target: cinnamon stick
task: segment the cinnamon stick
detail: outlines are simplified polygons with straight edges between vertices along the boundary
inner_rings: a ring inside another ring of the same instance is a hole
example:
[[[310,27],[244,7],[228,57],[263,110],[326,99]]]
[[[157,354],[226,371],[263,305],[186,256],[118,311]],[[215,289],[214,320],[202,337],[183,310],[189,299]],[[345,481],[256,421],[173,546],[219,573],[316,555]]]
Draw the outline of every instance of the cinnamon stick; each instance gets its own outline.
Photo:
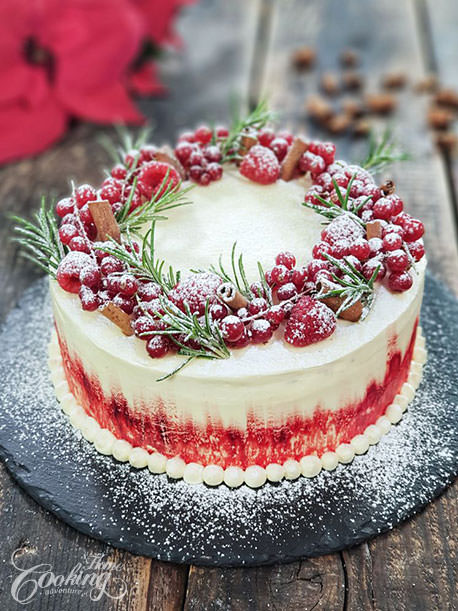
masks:
[[[222,284],[218,287],[217,294],[221,301],[234,310],[244,307],[248,304],[247,298],[242,295],[236,288],[232,283],[227,282]]]
[[[366,225],[366,234],[367,240],[368,240],[375,237],[377,238],[381,238],[382,236],[382,226],[380,222],[380,221],[375,220],[375,221],[368,222]]]
[[[111,237],[119,243],[120,241],[120,230],[109,202],[105,200],[98,200],[96,201],[88,202],[88,206],[92,216],[95,225],[97,229],[96,241],[106,242]]]
[[[121,309],[112,302],[108,302],[100,308],[100,312],[107,318],[120,328],[124,335],[129,336],[133,335],[134,332],[131,326],[132,317]]]
[[[294,171],[302,155],[307,149],[308,145],[304,138],[300,136],[294,138],[294,140],[287,153],[283,161],[281,168],[281,172],[280,176],[283,180],[287,181],[291,180],[294,174]]]
[[[362,302],[358,301],[352,305],[339,313],[339,318],[352,322],[357,322],[361,317],[363,310]],[[336,313],[346,298],[334,296],[336,297],[328,297],[320,300],[329,307]]]

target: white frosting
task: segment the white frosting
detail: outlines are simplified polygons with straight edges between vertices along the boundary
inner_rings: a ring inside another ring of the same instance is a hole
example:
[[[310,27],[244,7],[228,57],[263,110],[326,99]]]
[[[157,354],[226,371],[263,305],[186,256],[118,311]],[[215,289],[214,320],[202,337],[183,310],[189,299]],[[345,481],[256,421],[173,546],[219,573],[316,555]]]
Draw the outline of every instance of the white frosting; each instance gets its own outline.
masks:
[[[416,386],[406,382],[392,404],[386,409],[386,414],[378,419],[375,425],[368,426],[363,434],[355,436],[349,444],[342,444],[337,447],[335,452],[326,452],[320,457],[313,455],[304,456],[300,461],[288,460],[282,465],[270,464],[264,468],[257,465],[250,465],[244,472],[240,467],[232,466],[225,468],[215,465],[204,466],[196,463],[186,463],[179,457],[167,458],[157,453],[150,454],[142,448],[134,448],[126,441],[116,439],[110,431],[100,428],[96,421],[85,413],[83,409],[77,405],[65,379],[56,333],[54,330],[49,346],[49,365],[53,382],[58,381],[55,385],[56,395],[64,412],[70,415],[70,420],[75,428],[80,429],[84,437],[93,444],[97,450],[104,454],[112,454],[117,460],[130,463],[134,468],[143,468],[147,466],[152,473],[165,473],[173,479],[183,479],[190,484],[205,483],[210,486],[217,486],[223,483],[235,489],[244,483],[253,488],[261,487],[266,481],[277,482],[283,479],[296,479],[301,475],[305,477],[315,477],[322,469],[333,471],[339,462],[346,464],[351,462],[355,454],[364,454],[370,446],[378,443],[381,437],[388,432],[392,424],[399,422],[405,409],[398,405],[403,398],[406,406],[414,397]],[[414,354],[421,354],[424,363],[427,351],[422,347],[422,353],[418,353],[418,345],[425,345],[420,329],[418,329]],[[421,374],[423,363],[413,360],[409,370]]]

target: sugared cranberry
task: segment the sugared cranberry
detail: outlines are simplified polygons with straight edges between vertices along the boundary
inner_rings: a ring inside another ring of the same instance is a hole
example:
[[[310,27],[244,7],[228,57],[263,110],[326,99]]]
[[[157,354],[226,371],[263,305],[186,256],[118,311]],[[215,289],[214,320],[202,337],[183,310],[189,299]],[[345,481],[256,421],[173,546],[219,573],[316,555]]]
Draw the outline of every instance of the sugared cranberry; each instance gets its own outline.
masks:
[[[324,160],[327,166],[334,162],[336,148],[334,144],[330,142],[323,142],[318,145],[317,152]]]
[[[270,128],[265,128],[261,129],[258,135],[258,140],[260,145],[267,147],[269,147],[271,143],[274,139],[275,135],[274,131]]]
[[[79,235],[77,228],[71,224],[67,223],[61,225],[59,229],[59,237],[61,242],[65,245],[69,245],[70,241],[74,238]]]
[[[382,240],[383,246],[383,251],[386,252],[395,251],[401,248],[403,240],[400,234],[396,232],[390,232],[385,235]]]
[[[268,321],[276,327],[284,320],[285,314],[284,309],[277,305],[271,307],[266,314],[265,317]]]
[[[354,242],[350,247],[350,254],[356,257],[360,261],[365,261],[369,257],[371,252],[369,242],[365,239],[361,238]]]
[[[81,284],[80,281],[80,274],[83,269],[88,266],[93,267],[94,263],[91,257],[85,253],[79,252],[69,252],[62,260],[59,264],[56,275],[56,278],[61,288],[68,292],[74,293],[78,293]]]
[[[199,184],[203,186],[207,186],[212,181],[211,176],[208,171],[204,171],[200,176],[199,180]]]
[[[79,251],[85,253],[90,253],[90,248],[87,242],[84,238],[80,236],[76,236],[71,239],[68,245],[71,250],[74,251]]]
[[[175,154],[177,158],[183,165],[187,166],[189,161],[190,157],[194,150],[194,148],[192,144],[188,142],[180,142],[175,149]]]
[[[266,296],[264,287],[262,283],[258,281],[257,282],[253,282],[250,286],[250,290],[252,294],[256,297],[261,297],[265,298]]]
[[[161,335],[155,335],[147,341],[146,348],[149,355],[153,358],[160,358],[165,356],[169,352],[170,348],[170,341],[167,336]]]
[[[208,167],[207,168],[207,172],[209,175],[212,181],[220,180],[221,179],[223,174],[223,170],[222,166],[218,163],[214,162],[216,163],[209,163]]]
[[[179,177],[177,171],[171,166],[166,163],[156,161],[152,161],[143,165],[138,174],[138,188],[142,195],[149,200],[154,195],[159,198],[168,188],[175,188],[179,182]]]
[[[157,283],[151,282],[143,283],[139,284],[137,292],[140,300],[143,301],[148,302],[158,298],[162,291],[161,287]]]
[[[399,249],[388,253],[385,258],[385,263],[387,268],[392,272],[403,272],[407,270],[410,264],[408,256],[405,251]]]
[[[152,333],[153,331],[157,330],[157,328],[154,320],[150,317],[143,314],[137,317],[133,323],[132,326],[136,335],[142,339],[147,340],[154,336]]]
[[[68,198],[64,198],[57,202],[55,210],[57,215],[62,218],[68,214],[70,214],[73,212],[75,203],[74,199],[70,197],[66,197]]]
[[[131,274],[126,273],[119,276],[118,281],[118,289],[121,294],[125,297],[132,297],[136,292],[138,287],[138,283],[135,277]]]
[[[294,268],[296,264],[296,260],[295,256],[291,253],[287,251],[283,251],[277,255],[275,261],[277,265],[282,265],[286,267],[286,268],[290,270]]]
[[[260,184],[272,184],[280,177],[280,165],[278,160],[274,153],[268,148],[258,145],[254,145],[244,157],[240,165],[240,173],[247,178]]]
[[[212,320],[221,320],[224,318],[228,315],[228,311],[227,307],[219,303],[213,303],[209,308],[209,313]]]
[[[271,338],[273,334],[273,330],[271,325],[269,321],[261,318],[253,321],[251,325],[251,330],[252,342],[256,344],[264,343],[268,342]]]
[[[362,269],[362,273],[367,280],[371,278],[377,268],[380,268],[375,279],[377,282],[383,279],[386,273],[385,267],[382,261],[377,258],[373,258],[364,263]]]
[[[251,339],[251,331],[244,328],[242,333],[240,337],[237,341],[233,342],[230,343],[231,347],[239,349],[245,347],[250,343]]]
[[[290,270],[284,265],[277,265],[272,268],[271,272],[271,276],[273,283],[277,285],[281,285],[289,282],[291,275]]]
[[[370,251],[371,256],[373,257],[381,252],[383,248],[383,244],[382,239],[375,237],[368,240]]]
[[[138,164],[141,165],[148,162],[153,160],[155,157],[157,152],[157,148],[153,145],[146,145],[142,146],[139,152],[139,159]]]
[[[195,165],[190,167],[189,174],[190,179],[195,182],[199,182],[200,178],[204,171],[201,165]]]
[[[235,342],[240,339],[244,330],[244,326],[242,321],[238,317],[233,315],[229,315],[224,318],[221,322],[221,331],[224,339],[230,342]]]
[[[97,294],[93,292],[93,290],[86,285],[82,285],[79,290],[79,296],[81,304],[83,310],[88,311],[94,311],[98,308],[100,304],[100,300]]]
[[[88,225],[93,222],[93,220],[91,212],[89,208],[88,204],[84,204],[80,210],[80,218],[83,223],[83,224]]]
[[[196,141],[202,144],[207,144],[211,141],[212,137],[212,131],[208,126],[202,125],[197,128],[194,133],[194,137]]]
[[[221,152],[219,147],[214,145],[215,146],[210,146],[205,149],[204,153],[205,159],[210,162],[218,162],[221,160],[222,156]]]
[[[277,138],[281,138],[285,140],[289,146],[290,145],[291,145],[293,141],[293,137],[292,133],[286,130],[280,130],[276,135]]]
[[[418,241],[408,243],[408,247],[409,251],[414,259],[417,262],[421,260],[425,253],[425,249],[422,241],[418,239]]]
[[[224,126],[217,126],[215,129],[216,134],[218,138],[227,138],[229,134],[229,129]]]
[[[102,261],[100,267],[101,271],[103,275],[107,276],[116,272],[122,272],[124,268],[123,263],[119,260],[112,256],[106,256]]]
[[[318,272],[324,269],[328,269],[330,264],[326,261],[320,260],[312,260],[307,267],[307,274],[309,280],[314,281],[316,276]]]
[[[415,241],[419,239],[423,236],[424,232],[424,226],[422,222],[413,218],[411,218],[402,225],[404,230],[404,238],[406,242],[411,242]]]
[[[99,199],[108,201],[113,204],[120,202],[122,195],[122,187],[115,181],[106,182],[102,187],[99,193]]]
[[[280,301],[285,301],[290,299],[297,294],[297,290],[296,286],[293,282],[289,282],[279,287],[277,292],[277,296]]]
[[[111,172],[111,176],[116,179],[120,180],[124,180],[125,179],[127,175],[127,171],[125,167],[121,164],[117,164],[112,168]]]
[[[135,305],[135,301],[132,299],[124,296],[120,294],[117,294],[113,299],[113,303],[118,307],[128,314],[131,314]]]
[[[179,135],[178,140],[179,143],[184,142],[191,142],[191,143],[195,142],[194,132],[186,131],[184,132],[183,132]]]
[[[288,148],[288,143],[285,139],[277,137],[270,143],[269,147],[275,154],[277,158],[280,162],[283,160],[286,155]]]
[[[411,288],[413,281],[412,277],[409,272],[395,272],[391,273],[388,279],[388,284],[389,288],[393,291],[399,292],[403,292]]]
[[[85,267],[81,271],[79,277],[81,284],[86,286],[96,291],[99,288],[101,280],[101,274],[99,268],[94,265]]]
[[[392,214],[394,215],[398,215],[402,212],[403,208],[403,202],[398,195],[394,194],[390,195],[386,197],[392,202],[392,208],[393,206]]]
[[[97,195],[96,190],[91,186],[87,184],[84,184],[75,189],[74,196],[75,201],[78,208],[82,208],[87,202],[97,200]]]
[[[303,287],[308,277],[307,269],[306,267],[302,267],[300,268],[294,269],[292,273],[291,280],[299,291],[302,290]]]
[[[391,200],[382,196],[374,205],[373,208],[374,218],[386,220],[390,219],[393,214],[393,205]]]
[[[266,310],[268,306],[267,302],[264,298],[260,297],[256,297],[258,298],[254,298],[251,302],[249,302],[247,307],[249,315],[255,315]]]

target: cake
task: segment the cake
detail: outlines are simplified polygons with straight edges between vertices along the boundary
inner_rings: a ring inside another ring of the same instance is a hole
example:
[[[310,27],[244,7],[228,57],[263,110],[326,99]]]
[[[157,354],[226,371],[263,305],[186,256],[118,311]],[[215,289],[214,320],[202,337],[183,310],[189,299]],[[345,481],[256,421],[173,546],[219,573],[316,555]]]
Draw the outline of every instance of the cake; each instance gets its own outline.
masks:
[[[408,215],[392,181],[378,185],[367,168],[335,160],[335,145],[270,129],[268,112],[262,106],[231,129],[203,126],[181,135],[174,150],[146,145],[122,152],[119,161],[99,188],[83,184],[56,205],[60,228],[46,215],[53,236],[50,252],[45,253],[55,325],[49,349],[49,361],[57,396],[71,421],[100,452],[135,466],[191,483],[257,487],[286,478],[313,477],[323,469],[331,470],[363,453],[400,420],[419,383],[427,352],[419,325],[425,267],[422,223]]]

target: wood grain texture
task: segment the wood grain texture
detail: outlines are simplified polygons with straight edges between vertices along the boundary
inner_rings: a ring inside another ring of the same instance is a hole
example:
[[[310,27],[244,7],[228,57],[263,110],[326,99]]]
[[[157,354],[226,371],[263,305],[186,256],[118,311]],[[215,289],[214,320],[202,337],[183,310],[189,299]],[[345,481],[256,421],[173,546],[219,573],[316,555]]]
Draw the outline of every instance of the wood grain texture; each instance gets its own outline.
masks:
[[[64,573],[89,554],[105,554],[120,565],[119,576],[127,583],[129,595],[118,601],[105,598],[95,603],[75,595],[40,596],[30,608],[55,611],[88,609],[145,610],[277,609],[282,611],[324,609],[412,611],[457,609],[458,551],[456,536],[458,489],[456,485],[414,519],[391,532],[358,547],[336,554],[281,566],[246,569],[207,569],[166,564],[128,554],[77,533],[35,504],[11,480],[4,467],[0,465],[0,531],[2,535],[0,574],[0,609],[15,610],[10,591],[13,571],[9,561],[12,552],[20,547],[24,562],[50,562],[57,572]],[[318,71],[298,75],[289,66],[290,51],[303,43],[317,47],[320,68],[335,68],[337,55],[344,46],[357,47],[363,58],[363,71],[371,89],[377,89],[380,74],[392,68],[404,69],[415,78],[431,68],[414,2],[341,0],[289,0],[281,3],[268,0],[233,0],[229,2],[205,0],[185,12],[179,24],[187,53],[170,53],[163,64],[163,76],[171,91],[167,98],[141,101],[141,107],[156,125],[152,138],[159,143],[172,139],[179,129],[195,125],[203,119],[217,121],[227,119],[230,93],[238,91],[254,99],[263,81],[274,106],[283,113],[287,125],[319,135],[317,129],[306,122],[303,107],[305,96],[318,88]],[[445,160],[436,153],[424,125],[425,100],[407,91],[401,94],[401,105],[396,117],[399,140],[416,155],[414,161],[394,169],[392,175],[410,210],[426,222],[429,266],[458,293],[458,258],[452,193]],[[97,142],[101,134],[113,134],[113,129],[81,125],[71,131],[58,146],[32,160],[23,161],[0,169],[0,210],[23,214],[36,208],[40,194],[51,191],[57,196],[68,193],[68,180],[98,183],[109,157]],[[0,316],[4,316],[20,294],[38,275],[34,268],[19,258],[15,247],[8,242],[8,227],[0,222]],[[452,19],[456,10],[447,0],[438,0],[439,12],[431,21],[432,43],[440,73],[450,70],[452,80],[456,62],[441,39],[442,31],[455,44]],[[339,157],[356,160],[364,157],[364,143],[344,137],[338,139]],[[251,72],[248,60],[256,44],[258,49]],[[258,47],[270,47],[266,57]],[[428,10],[436,1],[425,0]],[[264,24],[256,31],[258,16]]]

